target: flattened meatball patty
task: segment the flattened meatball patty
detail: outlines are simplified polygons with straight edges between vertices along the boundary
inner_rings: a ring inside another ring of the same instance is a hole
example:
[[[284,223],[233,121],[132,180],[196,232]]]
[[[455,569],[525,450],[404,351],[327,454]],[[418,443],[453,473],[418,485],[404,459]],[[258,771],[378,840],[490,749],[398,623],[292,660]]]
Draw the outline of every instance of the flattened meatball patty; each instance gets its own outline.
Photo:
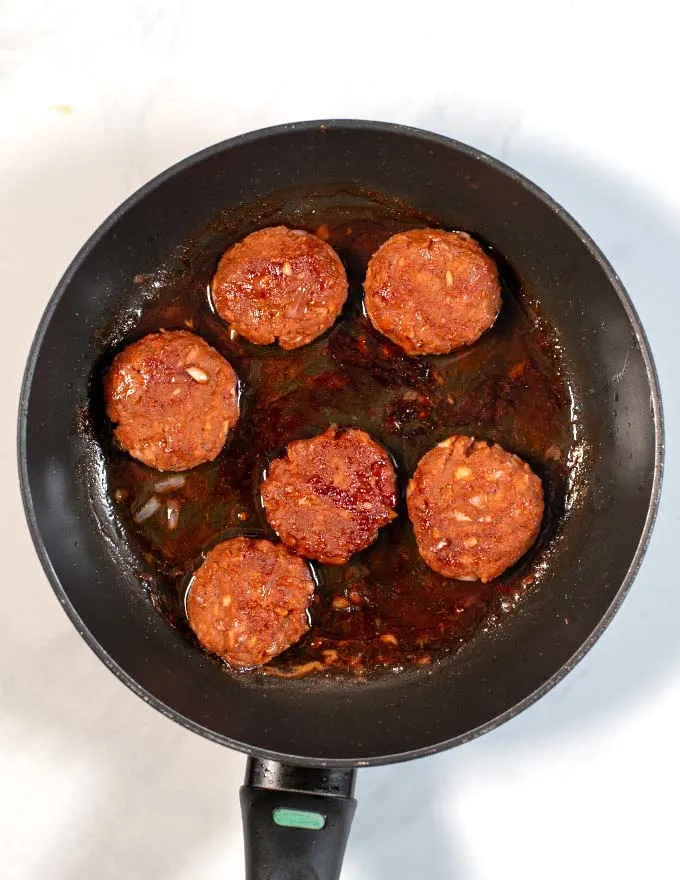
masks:
[[[263,503],[269,523],[285,544],[299,554],[328,564],[343,564],[356,552],[369,546],[376,539],[379,529],[395,517],[397,477],[388,454],[366,433],[358,429],[340,430],[333,427],[312,439],[295,441],[289,444],[284,457],[272,461],[261,489]]]
[[[234,667],[249,667],[264,664],[293,645],[309,628],[308,609],[314,590],[314,582],[307,565],[280,545],[266,540],[238,537],[220,543],[210,551],[193,578],[186,602],[189,623],[201,644],[209,651],[219,655]]]
[[[237,421],[239,414],[236,374],[228,362],[200,337],[185,331],[153,333],[130,345],[116,356],[104,379],[104,398],[108,417],[116,424],[115,436],[131,456],[160,471],[182,471],[214,459],[222,449],[229,431]]]
[[[453,233],[435,229],[417,229],[396,234],[383,244],[370,260],[364,284],[366,311],[374,327],[397,344],[409,355],[441,354],[476,341],[494,322],[500,308],[500,285],[495,263],[467,233]]]
[[[278,340],[282,349],[295,349],[310,342],[331,326],[340,312],[348,293],[347,277],[342,262],[331,246],[310,233],[279,226],[254,232],[232,247],[222,256],[212,283],[213,301],[218,314],[238,332],[253,343],[265,345]]]
[[[516,562],[530,547],[538,536],[544,509],[542,482],[524,461],[499,446],[464,436],[452,436],[428,452],[420,461],[407,490],[408,509],[421,555],[430,568],[449,578],[487,582]]]

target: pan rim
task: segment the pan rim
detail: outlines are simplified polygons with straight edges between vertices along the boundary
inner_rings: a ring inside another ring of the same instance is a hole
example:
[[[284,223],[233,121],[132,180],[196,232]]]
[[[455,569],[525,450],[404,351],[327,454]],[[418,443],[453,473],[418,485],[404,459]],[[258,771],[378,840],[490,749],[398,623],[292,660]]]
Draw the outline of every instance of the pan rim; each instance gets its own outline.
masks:
[[[470,741],[488,732],[521,713],[552,689],[579,663],[605,631],[628,593],[642,563],[658,513],[663,477],[665,451],[663,408],[659,380],[647,337],[636,310],[620,278],[601,250],[581,225],[547,193],[523,175],[500,160],[450,137],[414,127],[382,121],[338,118],[334,119],[301,121],[262,128],[215,143],[165,169],[125,199],[97,228],[78,251],[61,278],[47,304],[33,338],[22,382],[19,404],[17,453],[22,502],[32,540],[43,569],[60,603],[77,631],[106,667],[135,694],[170,719],[214,742],[255,757],[314,767],[355,767],[384,765],[431,755]],[[128,210],[174,175],[214,155],[273,136],[313,131],[361,130],[409,137],[459,151],[512,179],[549,208],[569,227],[600,266],[624,308],[644,362],[649,388],[654,431],[654,472],[647,514],[631,563],[613,600],[596,626],[577,651],[542,685],[506,711],[470,731],[431,745],[407,751],[358,759],[332,758],[285,754],[256,747],[217,733],[184,716],[145,689],[113,659],[86,627],[64,589],[50,559],[38,525],[31,493],[27,459],[27,423],[28,403],[36,365],[47,329],[62,298],[87,255]]]

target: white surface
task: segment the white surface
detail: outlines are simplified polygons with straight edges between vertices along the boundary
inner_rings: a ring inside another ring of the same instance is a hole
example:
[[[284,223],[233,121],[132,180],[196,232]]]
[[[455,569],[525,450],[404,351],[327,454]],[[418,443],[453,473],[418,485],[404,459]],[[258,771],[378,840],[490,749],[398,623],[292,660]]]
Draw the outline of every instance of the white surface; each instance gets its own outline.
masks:
[[[603,248],[627,285],[648,332],[664,388],[669,450],[663,504],[652,544],[635,587],[609,630],[582,664],[544,700],[504,727],[459,750],[414,763],[362,772],[344,880],[461,880],[677,877],[678,723],[680,719],[680,600],[676,556],[679,515],[677,338],[680,172],[677,113],[677,28],[669,18],[674,5],[650,1],[626,14],[625,5],[585,2],[431,2],[380,15],[369,3],[245,4],[148,0],[110,3],[0,0],[0,292],[3,303],[1,413],[3,612],[0,622],[0,873],[5,880],[217,880],[244,876],[238,796],[244,759],[177,727],[139,701],[98,662],[62,613],[38,565],[23,521],[15,472],[14,427],[20,377],[35,326],[60,275],[87,236],[121,200],[165,166],[207,145],[246,130],[294,119],[351,116],[404,122],[450,134],[507,161],[544,187],[580,220]]]

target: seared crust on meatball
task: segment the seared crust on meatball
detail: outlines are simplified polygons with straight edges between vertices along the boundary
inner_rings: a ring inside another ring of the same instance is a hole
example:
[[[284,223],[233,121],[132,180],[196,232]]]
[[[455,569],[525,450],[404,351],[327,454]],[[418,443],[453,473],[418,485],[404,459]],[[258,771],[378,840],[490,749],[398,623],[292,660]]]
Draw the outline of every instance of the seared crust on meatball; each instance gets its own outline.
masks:
[[[452,436],[428,452],[420,461],[407,490],[407,505],[420,553],[428,566],[446,577],[464,580],[490,581],[513,564],[531,547],[539,534],[544,508],[542,483],[526,462],[499,446],[464,436]]]
[[[469,235],[434,229],[415,229],[394,235],[379,248],[369,262],[364,285],[366,311],[374,327],[397,344],[409,355],[441,354],[476,341],[494,322],[500,308],[500,284],[495,263]]]
[[[294,441],[288,445],[285,456],[271,462],[261,489],[262,499],[268,521],[284,543],[298,554],[330,564],[343,564],[355,553],[369,546],[376,539],[379,529],[395,517],[397,483],[394,468],[387,452],[366,433],[357,429],[342,430],[333,427],[311,439]]]
[[[264,664],[296,643],[309,629],[308,609],[314,590],[314,582],[307,564],[280,545],[266,540],[237,537],[220,543],[209,552],[191,582],[186,604],[189,623],[202,646],[236,667],[250,667]]]
[[[212,295],[216,311],[236,331],[255,344],[266,345],[277,340],[283,349],[294,349],[309,343],[331,326],[340,312],[348,294],[348,282],[343,264],[331,246],[310,233],[279,226],[260,230],[249,235],[226,251],[219,263],[212,285]]]
[[[229,363],[199,336],[186,331],[171,331],[150,334],[130,345],[117,355],[104,378],[104,396],[107,415],[116,425],[115,434],[120,444],[132,456],[145,464],[162,471],[182,471],[214,459],[223,447],[228,433],[239,418],[237,377]]]

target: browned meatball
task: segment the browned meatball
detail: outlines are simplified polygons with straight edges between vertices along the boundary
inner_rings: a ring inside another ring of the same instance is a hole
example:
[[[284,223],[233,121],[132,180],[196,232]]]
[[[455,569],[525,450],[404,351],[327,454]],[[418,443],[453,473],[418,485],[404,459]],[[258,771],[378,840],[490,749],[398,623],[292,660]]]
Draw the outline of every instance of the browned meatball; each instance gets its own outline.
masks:
[[[230,364],[200,337],[184,330],[150,334],[127,347],[115,357],[104,379],[104,398],[108,416],[116,425],[115,434],[119,442],[133,457],[158,470],[182,471],[212,460],[218,455],[239,415],[237,378]]]
[[[407,489],[407,504],[420,552],[428,566],[448,578],[489,581],[517,561],[530,547],[538,536],[544,509],[542,482],[524,461],[499,446],[464,436],[452,436],[431,450],[421,460]]]
[[[495,263],[469,235],[433,229],[416,229],[396,234],[381,246],[370,260],[364,284],[366,311],[373,325],[410,355],[441,354],[475,341],[494,323],[500,307],[500,285]]]
[[[388,453],[365,432],[355,429],[342,430],[333,427],[313,438],[293,442],[288,445],[285,457],[274,460],[270,465],[261,489],[267,519],[285,544],[299,554],[329,564],[344,564],[352,554],[369,546],[376,539],[379,529],[395,517],[396,493],[396,475]]]
[[[238,332],[252,342],[262,346],[278,340],[283,349],[294,349],[309,343],[332,325],[342,308],[348,293],[347,277],[341,259],[328,244],[310,233],[279,226],[254,232],[232,247],[222,256],[212,283],[213,301],[218,314]]]
[[[280,545],[266,540],[238,537],[220,543],[209,552],[191,582],[186,604],[189,623],[203,648],[219,655],[234,667],[249,667],[264,664],[293,645],[309,630],[308,608],[314,591],[314,582],[307,565]]]

